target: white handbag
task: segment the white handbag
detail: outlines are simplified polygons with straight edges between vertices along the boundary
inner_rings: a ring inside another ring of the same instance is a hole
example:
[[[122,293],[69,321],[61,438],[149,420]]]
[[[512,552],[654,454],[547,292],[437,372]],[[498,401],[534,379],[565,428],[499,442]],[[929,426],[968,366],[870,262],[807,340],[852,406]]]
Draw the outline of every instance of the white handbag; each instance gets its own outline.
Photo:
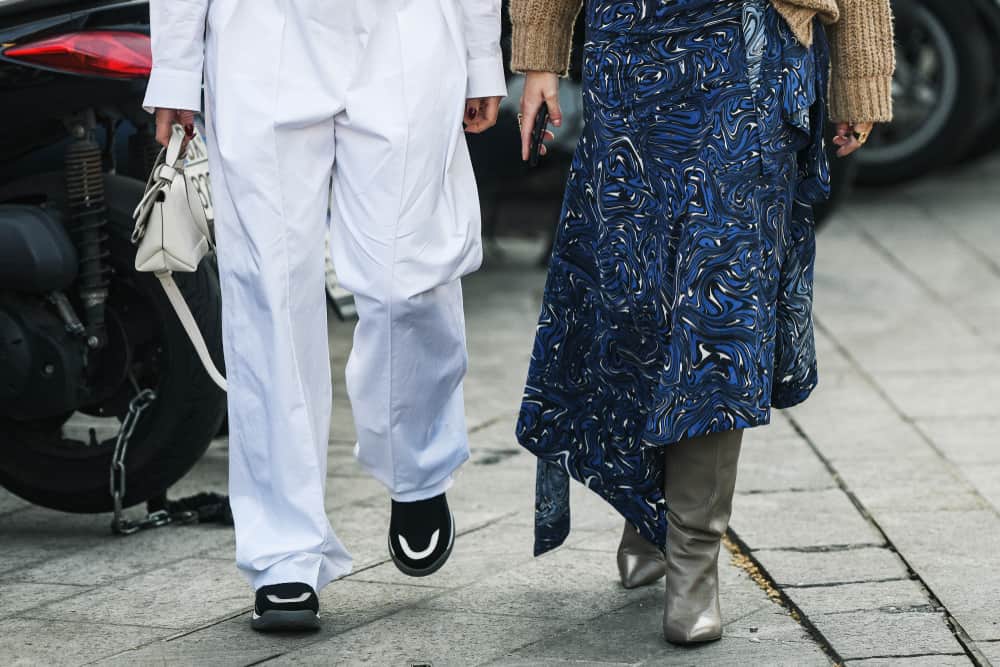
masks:
[[[137,271],[155,273],[209,376],[224,392],[227,388],[225,378],[214,365],[193,315],[171,275],[173,271],[195,272],[202,258],[214,248],[211,231],[201,199],[189,184],[184,173],[184,157],[180,154],[184,136],[183,130],[175,126],[169,145],[160,152],[147,182],[145,192],[133,214],[135,225],[131,240],[137,247],[135,266]]]

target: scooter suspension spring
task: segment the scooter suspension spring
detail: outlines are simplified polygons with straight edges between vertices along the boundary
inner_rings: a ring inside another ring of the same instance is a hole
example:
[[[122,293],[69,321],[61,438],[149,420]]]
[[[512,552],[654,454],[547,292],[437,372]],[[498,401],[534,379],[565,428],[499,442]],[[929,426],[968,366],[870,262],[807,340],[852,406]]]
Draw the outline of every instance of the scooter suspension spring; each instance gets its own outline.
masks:
[[[106,247],[108,236],[105,230],[107,222],[103,176],[103,164],[99,145],[88,135],[73,141],[67,149],[65,160],[66,187],[73,234],[79,257],[78,289],[84,308],[90,347],[95,348],[102,347],[106,341],[106,333],[104,317],[104,305],[108,295],[109,271],[106,260],[110,253]]]

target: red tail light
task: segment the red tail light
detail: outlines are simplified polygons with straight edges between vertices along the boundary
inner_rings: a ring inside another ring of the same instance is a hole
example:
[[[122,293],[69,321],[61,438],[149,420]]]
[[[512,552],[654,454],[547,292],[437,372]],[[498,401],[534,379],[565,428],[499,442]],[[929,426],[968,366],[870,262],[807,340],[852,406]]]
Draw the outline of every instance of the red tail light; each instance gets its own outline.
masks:
[[[152,60],[149,36],[139,33],[120,31],[88,31],[63,35],[9,48],[3,52],[6,57],[22,60],[37,65],[66,72],[115,78],[139,78],[148,77],[152,66]]]

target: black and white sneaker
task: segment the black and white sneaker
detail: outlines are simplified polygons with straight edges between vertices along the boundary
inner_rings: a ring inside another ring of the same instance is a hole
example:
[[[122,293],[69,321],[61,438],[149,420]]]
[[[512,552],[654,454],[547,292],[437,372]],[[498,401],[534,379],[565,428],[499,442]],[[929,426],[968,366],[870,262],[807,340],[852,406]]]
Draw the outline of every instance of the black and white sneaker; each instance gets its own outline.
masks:
[[[398,502],[393,499],[388,541],[390,555],[398,569],[409,576],[418,577],[430,575],[442,567],[449,557],[453,548],[455,535],[454,523],[445,495],[441,494],[433,498],[414,502]]]
[[[319,604],[317,595],[311,586],[303,583],[284,583],[265,586],[256,591],[255,604],[251,619],[251,629],[263,632],[286,631],[311,631],[319,628]]]

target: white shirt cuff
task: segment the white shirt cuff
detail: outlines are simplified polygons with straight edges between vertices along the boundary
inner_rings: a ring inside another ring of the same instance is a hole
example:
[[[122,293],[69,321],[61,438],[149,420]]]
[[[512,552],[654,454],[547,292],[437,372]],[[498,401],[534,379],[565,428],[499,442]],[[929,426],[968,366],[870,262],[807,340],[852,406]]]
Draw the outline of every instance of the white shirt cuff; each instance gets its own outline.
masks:
[[[163,108],[193,111],[197,112],[201,111],[202,71],[193,72],[154,67],[149,78],[143,103],[143,109],[152,114],[156,108]]]
[[[470,59],[467,64],[468,72],[467,98],[478,98],[498,96],[502,97],[506,96],[507,92],[503,66],[502,57],[491,57]]]

